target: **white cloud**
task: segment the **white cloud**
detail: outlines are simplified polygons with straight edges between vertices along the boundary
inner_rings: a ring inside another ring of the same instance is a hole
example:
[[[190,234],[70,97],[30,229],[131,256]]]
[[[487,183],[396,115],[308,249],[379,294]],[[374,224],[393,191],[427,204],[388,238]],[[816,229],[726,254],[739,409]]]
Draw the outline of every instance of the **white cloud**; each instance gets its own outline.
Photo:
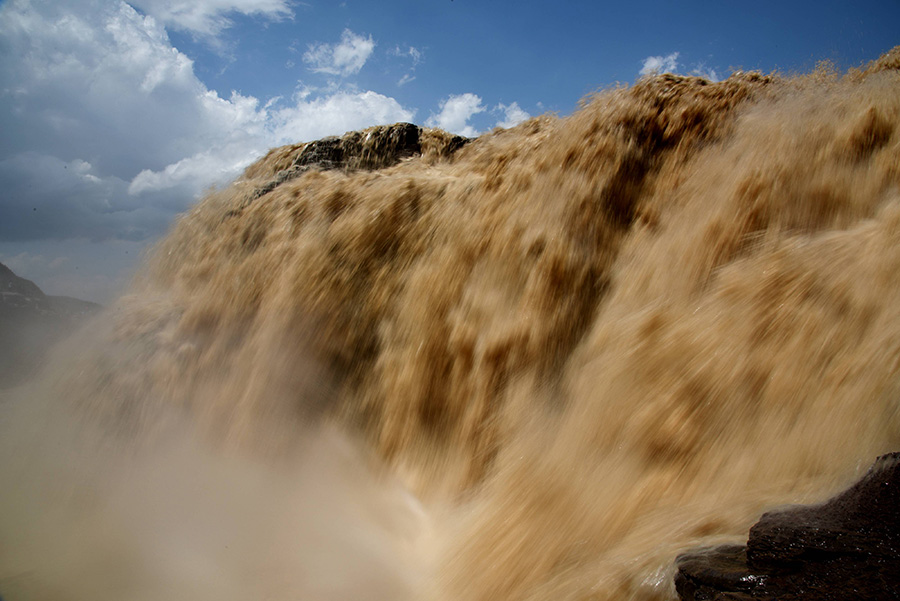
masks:
[[[272,146],[331,135],[376,124],[412,119],[414,114],[392,98],[368,91],[347,91],[335,86],[322,90],[302,89],[292,102],[276,98],[262,104],[257,98],[234,93],[226,99],[209,89],[196,77],[191,60],[172,46],[164,29],[153,17],[142,15],[123,2],[96,2],[89,0],[35,6],[24,0],[12,1],[0,7],[0,35],[5,39],[0,62],[0,124],[6,134],[0,138],[0,173],[9,189],[21,190],[16,201],[0,206],[0,233],[23,240],[31,236],[53,237],[128,238],[153,235],[161,220],[153,219],[146,229],[131,223],[133,214],[150,211],[178,212],[211,185],[221,184],[238,175],[245,166]],[[361,38],[345,31],[345,43],[333,49],[334,63],[353,69],[366,58],[353,50]],[[25,208],[45,207],[45,220],[9,215],[17,201]],[[67,205],[54,212],[48,208],[65,196]],[[218,7],[237,7],[236,0],[223,0]],[[49,219],[50,213],[67,214],[69,219]],[[253,3],[245,2],[242,9],[249,10]],[[107,210],[114,216],[99,218]],[[200,3],[210,10],[212,2]]]
[[[411,59],[413,68],[423,61],[423,52],[419,49],[409,45],[406,49],[402,49],[398,44],[388,53],[392,56],[403,57],[408,57]]]
[[[278,132],[283,142],[302,140],[306,141],[359,129],[373,125],[413,120],[415,112],[404,108],[395,99],[370,91],[360,93],[338,92],[328,96],[298,101],[295,105],[274,111],[271,117],[271,127]]]
[[[410,46],[408,49],[407,54],[412,59],[414,68],[422,61],[423,57],[422,52],[414,47]]]
[[[130,0],[130,4],[156,19],[165,26],[207,37],[215,37],[233,24],[228,14],[238,14],[260,16],[275,20],[292,17],[289,0]]]
[[[376,93],[332,86],[324,89],[301,89],[293,99],[273,98],[265,101],[236,93],[224,98],[198,80],[191,60],[172,46],[164,29],[154,17],[140,14],[124,2],[87,0],[47,3],[11,0],[0,5],[0,153],[0,186],[6,194],[0,205],[0,242],[20,245],[84,239],[95,246],[120,242],[139,243],[154,239],[209,186],[223,184],[239,175],[242,169],[272,146],[314,139],[376,124],[413,119],[414,111],[402,107],[395,99]],[[73,252],[87,252],[88,245],[73,245]]]
[[[721,81],[715,69],[710,68],[706,67],[705,63],[697,63],[691,71],[691,74],[697,76],[702,77],[712,82],[716,82]]]
[[[512,102],[511,104],[505,105],[501,103],[497,105],[496,110],[504,112],[505,116],[501,121],[498,121],[497,126],[504,128],[510,128],[530,118],[530,114],[520,108],[517,102]]]
[[[642,69],[639,71],[642,76],[660,73],[673,73],[677,71],[678,65],[677,60],[679,56],[679,52],[674,52],[665,56],[651,56],[644,59]]]
[[[677,51],[665,56],[651,56],[644,59],[642,68],[639,72],[641,76],[652,75],[660,73],[679,73],[679,66],[678,59],[681,54]],[[709,67],[703,62],[699,62],[694,64],[690,72],[691,75],[700,76],[713,82],[717,82],[721,79],[715,69]]]
[[[474,137],[478,135],[478,131],[472,126],[468,122],[471,117],[486,110],[480,97],[472,93],[466,93],[459,95],[452,95],[440,104],[440,112],[436,115],[432,114],[426,122],[427,126],[440,128],[449,132],[468,137]]]
[[[9,57],[0,57],[0,80],[17,89],[17,94],[0,94],[0,118],[8,133],[0,142],[0,159],[24,148],[52,154],[65,161],[87,157],[98,171],[129,180],[141,167],[163,166],[217,126],[223,115],[207,111],[206,88],[194,75],[192,61],[172,47],[164,30],[152,17],[142,16],[125,3],[72,2],[49,5],[14,2],[0,8],[0,29]]]
[[[224,183],[234,178],[244,168],[270,147],[283,144],[314,140],[330,135],[336,135],[378,124],[386,124],[413,120],[414,112],[403,108],[396,100],[371,91],[359,93],[339,92],[310,99],[311,93],[307,90],[301,90],[294,105],[276,109],[271,103],[242,122],[265,121],[257,138],[244,139],[240,136],[225,141],[214,152],[202,151],[173,163],[158,171],[144,170],[133,179],[128,189],[130,194],[176,190],[183,196],[196,196],[212,185]]]
[[[312,44],[302,58],[309,65],[312,71],[345,77],[359,72],[374,50],[375,43],[371,37],[362,37],[345,28],[342,34],[340,43],[332,45],[323,43]]]
[[[417,79],[413,74],[416,68],[423,60],[423,52],[413,46],[409,46],[404,49],[398,45],[387,52],[388,56],[393,57],[398,57],[408,63],[408,70],[397,82],[397,86],[400,87]]]
[[[173,160],[160,169],[144,168],[129,183],[128,191],[129,195],[139,195],[149,192],[168,191],[186,199],[192,199],[213,185],[223,184],[233,178],[268,147],[273,145],[268,109],[271,103],[259,110],[257,99],[251,96],[242,96],[234,91],[227,101],[211,91],[205,91],[199,98],[205,116],[211,126],[205,134],[208,140],[214,141],[213,146],[195,145],[194,152],[186,156],[174,155]]]
[[[131,195],[140,195],[150,192],[158,192],[162,191],[177,192],[179,196],[189,198],[195,197],[209,186],[229,181],[253,160],[259,156],[259,152],[229,145],[212,152],[206,151],[197,153],[173,163],[158,171],[147,169],[141,171],[129,184],[127,192]]]

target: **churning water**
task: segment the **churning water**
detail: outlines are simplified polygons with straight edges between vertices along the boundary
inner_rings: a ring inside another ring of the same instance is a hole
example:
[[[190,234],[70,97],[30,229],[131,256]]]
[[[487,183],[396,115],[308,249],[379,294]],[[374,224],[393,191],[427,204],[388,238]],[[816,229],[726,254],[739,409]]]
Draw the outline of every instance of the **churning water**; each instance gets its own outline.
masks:
[[[738,73],[720,83],[666,74],[593,96],[570,118],[538,117],[510,130],[488,133],[455,152],[442,132],[425,131],[422,156],[379,170],[317,171],[278,181],[301,147],[274,149],[228,189],[212,193],[179,221],[150,257],[129,293],[66,349],[40,382],[14,392],[0,405],[0,593],[7,599],[343,599],[428,600],[673,599],[672,561],[690,545],[741,539],[763,510],[777,504],[821,500],[854,479],[878,454],[900,448],[900,54],[896,49],[864,69],[840,76],[826,69],[795,77]]]

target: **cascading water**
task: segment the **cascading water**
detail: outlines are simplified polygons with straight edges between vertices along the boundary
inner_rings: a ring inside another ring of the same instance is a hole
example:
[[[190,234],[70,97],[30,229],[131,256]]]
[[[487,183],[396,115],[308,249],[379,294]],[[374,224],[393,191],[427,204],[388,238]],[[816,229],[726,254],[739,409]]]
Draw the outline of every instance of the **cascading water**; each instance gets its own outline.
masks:
[[[212,193],[181,219],[148,259],[131,290],[80,339],[63,348],[40,382],[13,392],[3,401],[0,520],[0,594],[16,599],[432,599],[436,600],[673,599],[672,560],[692,545],[737,539],[772,504],[821,500],[856,478],[878,454],[900,448],[900,54],[896,49],[864,69],[839,76],[824,68],[796,78],[739,73],[720,83],[664,74],[596,95],[567,118],[540,117],[467,143],[424,129],[420,155],[378,169],[288,170],[304,145],[273,150],[228,189]]]

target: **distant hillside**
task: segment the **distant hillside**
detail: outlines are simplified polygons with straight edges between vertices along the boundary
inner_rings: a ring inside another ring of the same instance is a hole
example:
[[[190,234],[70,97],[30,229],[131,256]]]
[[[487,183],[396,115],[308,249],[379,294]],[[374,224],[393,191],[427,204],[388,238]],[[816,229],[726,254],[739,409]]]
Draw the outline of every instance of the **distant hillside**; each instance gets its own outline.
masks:
[[[29,280],[19,277],[6,266],[0,263],[0,294],[2,296],[3,307],[8,304],[19,305],[18,301],[27,302],[32,299],[41,299],[45,296],[38,286]]]
[[[0,388],[18,384],[39,367],[51,346],[73,330],[82,320],[97,312],[101,308],[98,304],[69,297],[47,295],[33,282],[17,275],[0,262]]]

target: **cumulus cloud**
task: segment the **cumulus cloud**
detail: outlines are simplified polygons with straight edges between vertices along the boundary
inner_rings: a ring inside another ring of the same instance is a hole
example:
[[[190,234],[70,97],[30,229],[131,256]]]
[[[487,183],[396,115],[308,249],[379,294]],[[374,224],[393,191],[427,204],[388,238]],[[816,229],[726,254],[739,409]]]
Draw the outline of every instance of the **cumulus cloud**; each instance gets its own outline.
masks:
[[[498,104],[495,110],[500,111],[504,113],[504,118],[497,123],[497,127],[508,128],[513,127],[530,118],[530,114],[520,108],[516,101],[508,105]]]
[[[334,134],[375,124],[412,119],[414,113],[391,98],[376,93],[333,89],[323,92],[305,91],[290,101],[276,98],[261,106],[257,98],[234,93],[225,99],[209,89],[196,77],[191,60],[172,46],[163,27],[152,17],[140,14],[124,2],[76,1],[51,5],[33,5],[23,0],[8,3],[0,9],[0,29],[5,57],[0,62],[0,122],[6,134],[0,138],[0,177],[8,190],[16,190],[15,199],[0,207],[0,233],[7,239],[80,237],[133,239],[158,234],[166,220],[152,219],[142,228],[136,224],[148,214],[181,212],[201,191],[234,178],[245,166],[272,146]],[[344,62],[342,51],[335,51],[338,63]],[[236,6],[235,0],[221,2],[221,6]]]
[[[127,224],[130,212],[148,209],[148,202],[139,203],[128,194],[128,183],[144,170],[158,171],[196,153],[243,144],[255,149],[265,141],[265,115],[256,110],[256,100],[237,96],[225,100],[206,88],[194,75],[192,61],[172,47],[164,30],[152,17],[142,15],[125,3],[76,2],[52,5],[13,2],[0,9],[0,33],[4,41],[0,78],[7,86],[0,95],[0,122],[7,133],[0,141],[0,168],[6,188],[24,187],[32,203],[57,206],[54,214],[19,231],[17,237],[103,236],[133,238],[140,232]],[[168,199],[163,210],[183,210],[192,197],[181,197],[176,201]],[[99,228],[94,218],[103,213],[107,206],[113,221]],[[208,186],[219,178],[210,173],[197,186]],[[59,195],[54,190],[63,183],[71,193]],[[80,180],[76,176],[80,169],[89,169]],[[69,220],[57,218],[67,213]],[[7,203],[0,211],[11,209]]]
[[[201,107],[201,112],[209,121],[210,126],[204,133],[207,139],[216,141],[213,146],[197,144],[185,148],[183,153],[174,154],[162,169],[145,168],[135,175],[129,184],[128,191],[129,195],[138,195],[150,192],[169,190],[184,198],[192,198],[210,186],[228,181],[260,154],[271,141],[270,126],[267,107],[259,108],[259,101],[251,96],[244,96],[234,92],[229,99],[223,99],[214,92],[204,89],[196,99]]]
[[[374,50],[375,44],[371,36],[365,37],[356,34],[345,28],[338,44],[317,43],[310,45],[308,51],[303,55],[303,59],[312,71],[345,77],[359,72]]]
[[[195,196],[211,185],[232,179],[267,147],[299,141],[307,141],[363,128],[376,124],[386,124],[401,121],[412,121],[415,113],[403,107],[394,99],[371,91],[361,92],[340,91],[329,95],[312,97],[306,92],[298,94],[296,103],[277,109],[275,103],[255,115],[265,121],[264,127],[267,135],[261,137],[261,142],[248,147],[245,140],[227,141],[214,152],[202,151],[173,163],[158,171],[142,170],[131,182],[128,188],[129,194],[175,190]]]
[[[216,37],[224,30],[231,26],[232,22],[228,15],[233,14],[260,16],[275,20],[291,17],[293,15],[288,0],[130,0],[131,5],[152,16],[165,26],[207,37]]]
[[[0,5],[0,131],[0,186],[5,192],[0,208],[0,243],[18,245],[80,239],[84,243],[67,247],[78,253],[105,244],[147,243],[165,231],[173,217],[210,186],[223,184],[240,174],[242,169],[272,146],[311,139],[381,123],[412,119],[414,114],[392,98],[377,93],[338,86],[322,90],[307,90],[290,99],[276,98],[263,102],[252,96],[235,93],[223,98],[197,78],[192,61],[172,46],[161,19],[153,16],[149,8],[142,14],[123,1],[73,0],[63,3],[10,0]],[[276,3],[226,1],[198,3],[198,15],[269,8],[271,14],[278,14]],[[356,70],[370,50],[353,54],[354,41],[348,55],[335,47],[332,64]],[[215,31],[196,21],[195,31]],[[174,11],[178,3],[161,4]]]
[[[370,91],[360,93],[338,92],[328,96],[301,100],[290,106],[273,112],[271,116],[272,127],[286,140],[313,140],[324,136],[363,128],[375,124],[386,124],[401,121],[412,121],[415,113],[402,107],[395,99]]]
[[[486,110],[480,97],[472,93],[465,93],[458,95],[452,95],[440,104],[440,112],[436,115],[432,114],[426,121],[426,125],[443,129],[449,132],[469,137],[474,137],[478,135],[478,131],[468,122],[471,117]]]
[[[680,52],[674,52],[665,56],[650,56],[644,59],[642,68],[639,75],[645,76],[660,73],[672,73],[676,72],[678,68],[678,64],[677,60],[679,56]]]
[[[212,185],[231,179],[260,154],[253,149],[247,149],[238,145],[228,144],[213,151],[202,151],[173,163],[158,171],[145,169],[138,173],[130,183],[127,190],[130,196],[143,195],[150,192],[174,192],[183,197],[194,197],[201,191]]]
[[[63,160],[88,157],[96,169],[126,178],[141,165],[163,163],[172,153],[173,140],[193,135],[210,124],[204,117],[200,99],[205,89],[193,74],[191,60],[171,47],[164,29],[152,18],[142,16],[126,4],[77,2],[53,4],[13,2],[0,8],[0,35],[3,39],[0,80],[6,84],[0,98],[2,124],[8,133],[0,141],[0,153],[5,156],[24,149],[39,151],[50,149]],[[167,103],[177,103],[177,112]]]

